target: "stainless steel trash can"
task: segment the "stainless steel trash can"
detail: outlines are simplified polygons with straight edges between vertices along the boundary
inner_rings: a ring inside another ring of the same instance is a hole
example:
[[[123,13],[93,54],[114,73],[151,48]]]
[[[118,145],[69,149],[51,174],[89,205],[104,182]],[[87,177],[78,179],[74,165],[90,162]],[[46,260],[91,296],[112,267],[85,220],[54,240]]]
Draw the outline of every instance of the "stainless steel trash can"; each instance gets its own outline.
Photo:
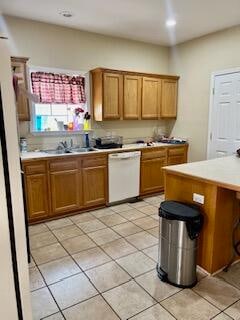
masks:
[[[160,221],[159,240],[159,254],[157,268],[159,278],[163,281],[182,288],[192,287],[197,283],[196,270],[197,244],[197,239],[203,224],[203,217],[199,209],[195,206],[185,204],[180,202],[172,201],[165,201],[161,203],[159,210]]]

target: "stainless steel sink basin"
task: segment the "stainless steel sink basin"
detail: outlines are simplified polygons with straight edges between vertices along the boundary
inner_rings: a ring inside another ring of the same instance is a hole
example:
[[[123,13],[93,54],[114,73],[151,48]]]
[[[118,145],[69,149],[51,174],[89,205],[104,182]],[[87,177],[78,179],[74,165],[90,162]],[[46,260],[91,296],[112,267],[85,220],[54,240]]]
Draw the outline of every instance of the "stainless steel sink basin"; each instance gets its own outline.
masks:
[[[63,150],[59,149],[61,150],[55,149],[51,149],[53,150],[44,150],[42,151],[48,154],[68,154],[73,152],[69,150]]]
[[[99,150],[91,147],[89,148],[80,148],[64,149],[66,150],[62,149],[58,149],[44,150],[42,151],[48,154],[56,155],[61,154],[67,154],[71,153],[69,154],[76,153],[82,153],[94,151],[98,151]]]
[[[73,147],[72,152],[76,153],[74,152],[79,153],[81,153],[84,152],[82,153],[86,152],[97,151],[99,150],[91,147],[88,148],[74,148]]]

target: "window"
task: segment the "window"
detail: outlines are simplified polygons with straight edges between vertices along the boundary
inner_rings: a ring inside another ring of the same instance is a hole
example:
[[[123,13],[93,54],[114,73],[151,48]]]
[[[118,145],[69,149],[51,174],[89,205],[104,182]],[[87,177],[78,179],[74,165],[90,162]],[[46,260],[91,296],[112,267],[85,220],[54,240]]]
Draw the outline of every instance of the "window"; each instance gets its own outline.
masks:
[[[88,99],[87,95],[88,91],[88,77],[82,72],[78,72],[47,68],[29,67],[29,78],[31,90],[34,95],[34,102],[32,102],[32,120],[31,131],[34,133],[51,133],[58,131],[71,133],[75,131],[78,132],[83,130],[84,117],[88,112]]]

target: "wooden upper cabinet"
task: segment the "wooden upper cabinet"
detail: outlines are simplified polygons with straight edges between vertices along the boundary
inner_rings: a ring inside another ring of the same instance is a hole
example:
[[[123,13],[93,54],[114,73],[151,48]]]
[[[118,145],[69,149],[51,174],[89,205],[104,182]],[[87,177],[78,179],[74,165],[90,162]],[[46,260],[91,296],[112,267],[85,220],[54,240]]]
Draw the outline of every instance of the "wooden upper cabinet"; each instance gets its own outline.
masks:
[[[123,118],[126,119],[131,119],[135,120],[137,119],[141,119],[141,97],[142,81],[142,77],[138,76],[128,75],[124,75],[124,92],[123,113]]]
[[[11,64],[13,73],[17,76],[18,80],[18,85],[20,89],[21,89],[22,87],[23,91],[27,90],[27,85],[26,68],[26,64],[28,60],[28,58],[15,57],[11,57]],[[18,89],[17,102],[16,100],[17,108],[17,112],[19,121],[29,121],[30,119],[29,104],[28,100],[21,90],[19,90]]]
[[[177,100],[178,84],[178,80],[164,79],[162,81],[162,97],[161,110],[160,114],[161,118],[176,118],[177,116]]]
[[[123,77],[121,74],[109,73],[104,73],[103,76],[103,85],[104,89],[103,100],[103,119],[109,120],[114,119],[121,119],[122,117],[123,94]]]
[[[94,118],[96,121],[111,120],[138,120],[145,119],[174,118],[176,117],[177,109],[177,89],[179,76],[156,75],[143,73],[98,68],[91,71],[92,77],[92,97]]]
[[[142,95],[142,109],[141,118],[144,119],[158,119],[160,114],[161,100],[161,79],[156,78],[144,77],[143,76]]]

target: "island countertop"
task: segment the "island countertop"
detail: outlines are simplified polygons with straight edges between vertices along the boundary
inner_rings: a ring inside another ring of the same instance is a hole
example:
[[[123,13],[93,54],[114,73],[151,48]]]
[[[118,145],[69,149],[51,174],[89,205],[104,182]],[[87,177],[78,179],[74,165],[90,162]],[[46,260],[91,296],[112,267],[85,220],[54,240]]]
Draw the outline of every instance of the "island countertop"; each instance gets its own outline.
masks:
[[[184,176],[188,176],[192,178],[210,183],[235,191],[240,192],[240,158],[236,155],[231,156],[202,161],[171,166],[166,167],[162,168],[169,173],[173,173],[177,175]]]

